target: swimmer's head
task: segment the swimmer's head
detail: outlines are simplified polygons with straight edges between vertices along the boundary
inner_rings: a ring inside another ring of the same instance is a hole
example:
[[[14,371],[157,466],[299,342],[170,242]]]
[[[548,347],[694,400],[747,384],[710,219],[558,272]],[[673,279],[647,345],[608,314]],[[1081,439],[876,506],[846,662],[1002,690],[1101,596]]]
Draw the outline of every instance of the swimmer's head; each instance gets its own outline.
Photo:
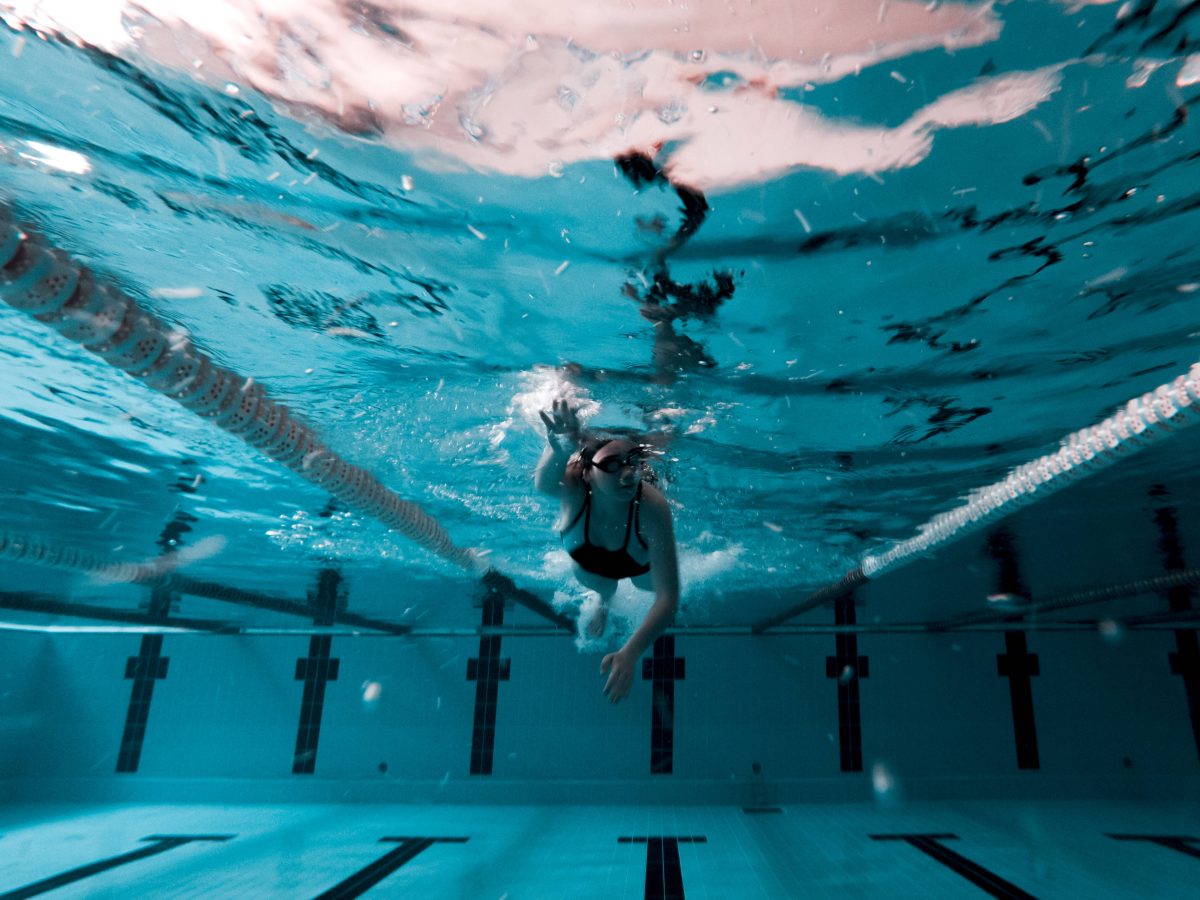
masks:
[[[569,462],[568,470],[579,477],[595,490],[616,495],[632,494],[643,479],[654,483],[656,479],[646,460],[655,452],[649,445],[622,438],[589,438]]]

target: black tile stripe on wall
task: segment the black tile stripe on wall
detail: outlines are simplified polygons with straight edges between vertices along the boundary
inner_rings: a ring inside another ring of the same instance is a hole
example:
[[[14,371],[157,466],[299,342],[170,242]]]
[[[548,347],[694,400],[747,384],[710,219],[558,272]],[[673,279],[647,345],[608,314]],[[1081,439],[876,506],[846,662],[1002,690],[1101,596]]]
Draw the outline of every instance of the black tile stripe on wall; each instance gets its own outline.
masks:
[[[1196,630],[1177,629],[1175,633],[1176,650],[1168,654],[1170,673],[1182,677],[1195,748],[1200,757],[1200,637]],[[1174,507],[1165,506],[1155,510],[1155,520],[1159,533],[1159,546],[1164,569],[1168,571],[1182,570],[1187,567],[1184,548],[1179,532],[1177,511]],[[1170,588],[1166,592],[1170,611],[1176,614],[1191,610],[1194,587],[1189,584]],[[1165,497],[1170,493],[1163,485],[1155,485],[1150,492],[1152,497]]]
[[[232,839],[235,835],[154,835],[143,838],[150,844],[138,850],[85,865],[1,894],[0,900],[20,900],[52,891],[112,869],[169,851],[193,842],[224,842]]]
[[[869,659],[859,655],[857,637],[854,633],[836,634],[836,654],[826,658],[826,676],[837,680],[839,731],[840,767],[842,772],[859,772],[863,770],[862,751],[860,694],[859,679],[869,677]],[[853,592],[836,600],[835,608],[835,621],[838,626],[856,624],[856,604]]]
[[[945,833],[927,834],[870,834],[870,839],[877,841],[903,841],[955,872],[992,896],[1004,900],[1035,900],[1034,896],[1028,893],[975,862],[943,845],[940,841],[957,839],[956,835]]]
[[[647,844],[645,889],[644,894],[645,900],[684,900],[685,896],[683,887],[682,872],[678,849],[678,843],[708,843],[705,836],[678,836],[672,837],[660,836],[620,837],[618,843]]]
[[[294,754],[292,770],[294,774],[314,774],[315,768],[326,688],[328,682],[337,680],[341,661],[331,657],[331,636],[311,636],[308,656],[297,660],[295,678],[304,682],[299,725]]]
[[[1005,631],[1005,654],[997,654],[997,670],[999,675],[1008,679],[1018,768],[1022,770],[1035,770],[1040,768],[1040,760],[1033,697],[1032,678],[1039,675],[1038,655],[1029,653],[1025,631]],[[997,565],[996,593],[1011,595],[1016,598],[1030,598],[1030,593],[1020,576],[1019,559],[1015,538],[1009,530],[1000,527],[988,534],[987,549]]]
[[[127,658],[125,678],[133,681],[130,700],[120,746],[116,768],[117,773],[132,773],[138,770],[149,716],[155,681],[165,679],[168,671],[169,658],[162,656],[163,634],[142,635],[139,656]]]
[[[499,681],[510,680],[511,659],[501,657],[501,637],[497,635],[481,635],[478,657],[468,659],[467,680],[476,682],[476,693],[470,762],[470,775],[491,775],[493,770],[496,717]],[[488,589],[483,601],[482,624],[483,628],[503,626],[504,600],[499,592]]]
[[[401,845],[352,875],[339,884],[318,896],[315,900],[351,900],[363,894],[427,849],[436,843],[464,843],[468,841],[468,837],[385,837],[380,839],[380,843],[397,843]]]
[[[652,682],[651,774],[671,774],[673,770],[673,744],[675,715],[674,704],[675,695],[674,684],[676,680],[683,680],[685,676],[685,659],[675,656],[675,638],[671,635],[662,635],[655,640],[651,659],[643,659],[642,678]]]
[[[314,774],[327,684],[338,679],[340,660],[331,657],[332,636],[311,636],[308,656],[297,660],[295,679],[304,682],[299,722],[292,767],[293,774]],[[308,593],[308,604],[315,626],[327,627],[333,624],[341,595],[342,576],[337,569],[325,568],[318,572],[316,588]]]
[[[162,655],[163,639],[161,635],[142,635],[138,656],[127,658],[125,678],[133,681],[130,699],[118,754],[116,768],[116,773],[133,773],[138,770],[150,713],[155,681],[167,678],[169,659]],[[191,524],[198,520],[178,508],[157,539],[156,546],[166,555],[176,552],[182,541],[183,536],[191,531]],[[147,610],[149,621],[165,624],[178,597],[167,586],[157,585],[151,588]],[[177,490],[193,494],[192,478],[181,477]]]
[[[1109,838],[1119,841],[1135,841],[1148,842],[1200,859],[1200,838],[1189,836],[1142,835],[1132,834],[1107,834]]]

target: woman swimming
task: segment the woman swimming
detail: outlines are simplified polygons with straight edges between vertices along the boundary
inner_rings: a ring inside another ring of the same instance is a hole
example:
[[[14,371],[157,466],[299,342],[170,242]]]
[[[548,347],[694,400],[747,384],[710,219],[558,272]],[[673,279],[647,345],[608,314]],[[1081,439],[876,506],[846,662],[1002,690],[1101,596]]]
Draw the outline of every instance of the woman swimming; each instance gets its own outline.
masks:
[[[607,608],[620,580],[629,577],[638,588],[655,592],[655,600],[644,620],[620,649],[603,657],[600,672],[610,672],[603,691],[614,704],[629,695],[638,659],[671,621],[677,609],[679,597],[678,563],[670,510],[662,492],[644,480],[646,447],[628,440],[583,438],[575,410],[566,400],[556,400],[551,410],[539,413],[547,429],[548,446],[535,471],[535,489],[560,499],[562,541],[573,561],[577,580],[600,595],[600,607],[587,629],[595,637],[603,633],[607,620]]]

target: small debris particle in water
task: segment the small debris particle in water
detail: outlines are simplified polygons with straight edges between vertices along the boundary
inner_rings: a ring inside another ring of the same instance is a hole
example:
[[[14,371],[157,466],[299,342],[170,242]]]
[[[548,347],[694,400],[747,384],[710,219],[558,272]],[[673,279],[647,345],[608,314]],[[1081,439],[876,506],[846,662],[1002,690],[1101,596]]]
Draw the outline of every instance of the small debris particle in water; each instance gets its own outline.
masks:
[[[892,70],[889,74],[891,78],[899,83],[903,84],[907,84],[908,82],[905,76],[896,70]]]
[[[783,527],[776,523],[768,521],[764,521],[763,523],[765,527],[772,531],[776,533],[782,533]]]
[[[882,798],[891,792],[895,786],[895,778],[887,766],[880,762],[874,764],[872,768],[872,785],[876,795]]]
[[[1098,632],[1105,641],[1109,643],[1118,643],[1124,636],[1124,628],[1120,622],[1111,618],[1106,618],[1098,621]]]
[[[201,288],[197,287],[159,287],[151,289],[150,296],[155,299],[165,299],[169,300],[184,299],[194,299],[202,296],[203,292]]]
[[[407,192],[412,190],[414,182],[411,175],[406,174],[401,176],[401,186],[403,190]]]
[[[807,219],[799,209],[793,209],[793,212],[803,228],[806,234],[811,233],[812,229]]]
[[[325,334],[332,336],[342,336],[359,338],[364,339],[371,339],[372,335],[359,329],[336,326],[326,329]]]
[[[567,269],[570,264],[570,261],[564,261],[554,270],[554,275],[557,276]]]
[[[1001,607],[1018,606],[1028,603],[1028,599],[1018,594],[1005,592],[1006,593],[995,593],[987,595],[987,603]]]
[[[477,238],[480,240],[486,240],[487,238],[485,234],[481,231],[473,226],[468,224],[467,227],[470,232]]]

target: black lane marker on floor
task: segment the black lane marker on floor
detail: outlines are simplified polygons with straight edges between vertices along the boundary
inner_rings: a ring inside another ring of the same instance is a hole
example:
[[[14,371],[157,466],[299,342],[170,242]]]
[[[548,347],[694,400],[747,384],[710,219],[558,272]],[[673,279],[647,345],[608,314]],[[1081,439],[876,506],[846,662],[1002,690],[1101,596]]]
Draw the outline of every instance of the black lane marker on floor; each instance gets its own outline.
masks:
[[[0,900],[20,900],[51,891],[109,870],[159,854],[193,842],[223,842],[233,839],[234,835],[151,835],[142,840],[154,843],[141,849],[76,868],[52,877],[0,894]]]
[[[840,634],[836,636],[836,656],[826,657],[826,677],[838,680],[838,705],[840,764],[842,772],[859,772],[863,770],[859,679],[869,677],[869,658],[858,654],[857,634],[852,633]],[[837,625],[856,625],[854,592],[837,599],[835,606],[835,620]]]
[[[642,674],[643,680],[652,680],[652,695],[651,774],[671,774],[673,770],[674,692],[674,682],[685,678],[685,659],[675,656],[675,638],[671,635],[662,635],[655,640],[651,659],[643,659]]]
[[[133,681],[130,700],[117,759],[116,773],[132,773],[138,770],[149,716],[155,681],[165,679],[168,672],[169,657],[162,656],[163,634],[142,635],[138,656],[127,658],[125,678]]]
[[[1170,673],[1182,677],[1194,742],[1200,756],[1200,640],[1197,630],[1175,630],[1176,651],[1169,653]],[[1179,534],[1177,511],[1172,507],[1163,507],[1155,510],[1155,520],[1160,534],[1159,547],[1163,560],[1164,569],[1170,571],[1181,570],[1187,567],[1182,541]],[[1170,611],[1175,613],[1191,610],[1194,588],[1188,584],[1166,590]],[[1151,497],[1166,497],[1168,492],[1165,486],[1157,485],[1150,490]]]
[[[907,843],[968,880],[992,896],[1004,900],[1037,900],[1033,896],[976,863],[939,843],[943,840],[957,839],[956,835],[946,833],[936,834],[869,834],[870,839],[877,841],[901,840]]]
[[[314,900],[351,900],[363,894],[435,843],[465,843],[470,839],[466,837],[385,837],[380,839],[380,843],[400,843],[399,847],[367,866],[329,890],[317,896]]]
[[[338,679],[341,661],[331,657],[332,636],[311,636],[308,656],[297,660],[295,679],[304,682],[299,724],[293,759],[293,774],[314,774],[327,683]],[[319,571],[316,589],[308,594],[308,604],[313,614],[314,626],[329,627],[334,623],[339,601],[339,592],[342,581],[340,571],[327,567]]]
[[[1039,675],[1038,655],[1029,653],[1025,631],[1006,631],[1005,636],[1006,653],[997,655],[997,669],[999,675],[1008,679],[1018,768],[1024,770],[1040,769],[1040,763],[1031,679]],[[997,528],[988,535],[987,549],[999,568],[995,583],[998,594],[1028,599],[1031,594],[1020,576],[1018,553],[1014,535],[1008,529]]]
[[[467,680],[477,682],[470,764],[470,775],[492,775],[493,767],[496,716],[499,682],[510,680],[511,659],[501,657],[501,637],[497,635],[480,637],[478,657],[468,659]],[[504,602],[502,594],[489,588],[483,600],[482,623],[483,628],[503,626]]]
[[[678,843],[707,843],[706,836],[647,837],[618,837],[618,843],[645,843],[647,847],[645,891],[645,900],[684,900],[681,866],[678,851]]]
[[[1118,841],[1134,841],[1149,842],[1200,859],[1200,846],[1191,846],[1200,844],[1200,838],[1188,836],[1171,836],[1124,834],[1108,834],[1105,836]]]

